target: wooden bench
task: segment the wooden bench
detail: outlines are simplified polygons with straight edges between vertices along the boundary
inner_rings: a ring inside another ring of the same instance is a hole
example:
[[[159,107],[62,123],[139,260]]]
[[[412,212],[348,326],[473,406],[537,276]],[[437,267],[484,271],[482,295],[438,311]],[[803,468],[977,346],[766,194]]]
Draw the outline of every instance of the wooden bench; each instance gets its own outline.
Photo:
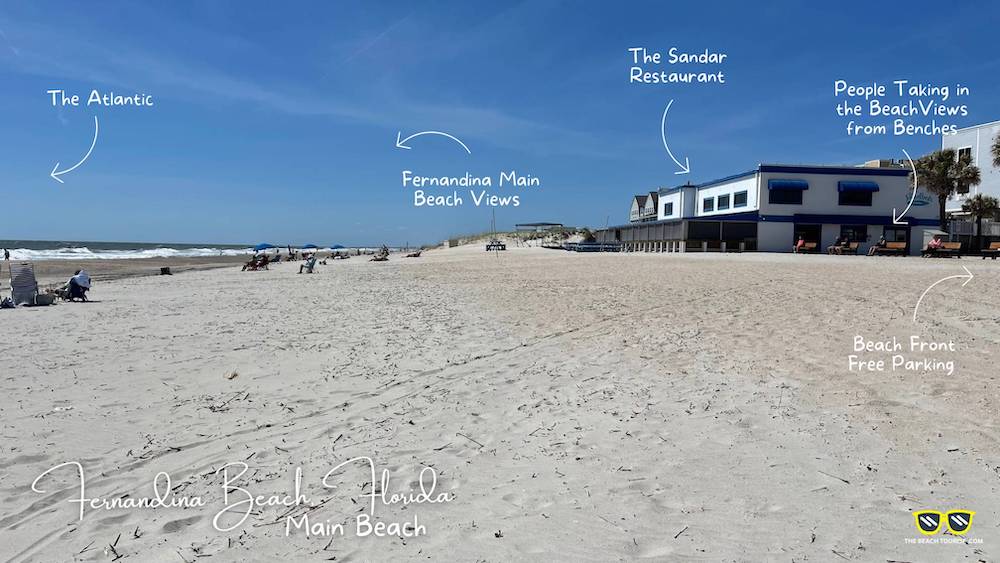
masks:
[[[499,251],[506,251],[506,244],[500,241],[493,240],[485,246],[487,252],[496,250]]]
[[[903,256],[907,255],[906,242],[886,242],[885,246],[876,248],[874,255],[899,256]]]
[[[988,248],[982,250],[982,257],[984,260],[988,257],[995,260],[1000,254],[1000,242],[992,242]]]
[[[818,243],[814,242],[805,242],[801,248],[797,246],[793,247],[793,252],[798,253],[814,253],[818,251]]]
[[[845,246],[840,248],[838,254],[845,255],[856,255],[858,252],[860,244],[859,242],[852,242]]]
[[[943,257],[948,258],[953,257],[960,258],[961,256],[962,242],[943,242],[941,246],[937,248],[925,248],[922,254],[925,257]]]

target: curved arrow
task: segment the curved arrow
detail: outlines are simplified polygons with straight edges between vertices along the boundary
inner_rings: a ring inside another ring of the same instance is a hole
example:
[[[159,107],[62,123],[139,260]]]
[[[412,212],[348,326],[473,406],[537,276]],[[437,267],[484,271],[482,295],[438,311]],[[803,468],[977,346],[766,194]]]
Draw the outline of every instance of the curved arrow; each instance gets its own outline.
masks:
[[[453,140],[462,146],[466,150],[468,154],[471,154],[471,150],[459,139],[447,133],[436,131],[423,131],[409,136],[404,139],[401,139],[401,132],[397,133],[396,147],[404,149],[412,149],[405,144],[409,140],[422,135],[439,135],[447,137]]]
[[[95,114],[94,118],[95,124],[95,131],[93,140],[89,150],[79,162],[73,166],[62,171],[57,171],[59,166],[59,162],[56,163],[50,175],[55,180],[61,183],[65,183],[59,176],[67,173],[75,169],[85,162],[92,152],[98,139],[99,129],[98,117]]]
[[[909,224],[901,220],[904,215],[905,215],[912,205],[917,191],[917,173],[913,162],[910,156],[904,148],[903,151],[909,162],[913,173],[913,190],[911,197],[907,206],[897,218],[895,206],[893,209],[893,223],[899,225],[905,225]]]
[[[963,288],[974,278],[973,274],[964,266],[962,266],[966,273],[966,274],[953,275],[941,279],[930,286],[922,293],[915,306],[912,319],[915,324],[916,322],[918,309],[923,299],[932,288],[941,283],[950,279],[961,278],[966,278],[966,281],[962,285]]]
[[[664,110],[661,122],[661,136],[664,148],[670,157],[681,170],[674,173],[677,174],[685,174],[690,172],[689,158],[685,157],[685,163],[682,165],[677,158],[675,158],[668,145],[666,140],[665,125],[667,114],[674,100],[671,99]]]

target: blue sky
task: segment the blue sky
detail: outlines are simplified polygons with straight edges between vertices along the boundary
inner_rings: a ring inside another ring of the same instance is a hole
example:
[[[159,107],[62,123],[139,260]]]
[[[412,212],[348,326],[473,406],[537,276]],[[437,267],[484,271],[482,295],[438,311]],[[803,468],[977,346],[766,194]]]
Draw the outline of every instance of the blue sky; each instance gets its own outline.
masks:
[[[116,240],[237,243],[261,241],[328,244],[423,243],[489,228],[490,208],[414,209],[410,192],[400,186],[402,168],[426,175],[495,174],[509,168],[543,178],[542,189],[523,196],[521,207],[497,209],[498,227],[526,220],[593,226],[626,221],[630,194],[681,183],[660,142],[659,118],[667,101],[673,99],[668,130],[672,151],[691,160],[691,180],[698,182],[750,169],[758,162],[846,163],[927,153],[941,144],[937,137],[847,137],[834,111],[833,80],[841,77],[857,83],[898,79],[968,85],[971,116],[957,120],[960,126],[1000,119],[1000,53],[995,40],[999,9],[987,1],[958,6],[913,2],[904,9],[874,8],[868,3],[766,3],[456,2],[283,2],[7,3],[0,9],[0,108],[3,114],[0,239]],[[628,47],[641,45],[727,52],[725,86],[628,85]],[[45,91],[54,88],[153,94],[155,108],[52,108]],[[74,164],[90,146],[95,112],[101,120],[101,137],[90,159],[58,184],[47,175],[55,163]],[[420,137],[409,152],[395,148],[396,133],[446,130],[470,146],[472,156],[442,137]]]

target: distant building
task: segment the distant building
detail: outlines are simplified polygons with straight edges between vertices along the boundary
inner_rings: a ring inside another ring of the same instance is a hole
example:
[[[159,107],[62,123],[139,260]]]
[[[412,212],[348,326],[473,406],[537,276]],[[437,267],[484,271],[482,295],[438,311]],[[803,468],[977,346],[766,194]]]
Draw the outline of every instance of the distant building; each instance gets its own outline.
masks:
[[[658,210],[659,192],[654,191],[647,194],[635,195],[633,198],[629,218],[630,222],[642,222],[653,221],[657,220]]]
[[[971,158],[972,163],[981,170],[981,184],[977,186],[971,186],[959,187],[958,193],[949,199],[945,207],[948,212],[961,212],[962,204],[970,197],[980,193],[1000,198],[1000,168],[994,167],[991,148],[1000,133],[1000,121],[993,122],[959,129],[955,134],[942,137],[942,149],[954,149],[959,157],[965,156]]]
[[[533,223],[520,223],[515,225],[515,230],[519,232],[545,232],[553,230],[560,230],[564,228],[564,225],[560,223],[542,222],[537,222]]]
[[[629,250],[753,250],[789,252],[799,236],[825,249],[839,238],[860,243],[860,252],[864,252],[882,236],[891,242],[906,242],[909,254],[918,254],[923,244],[925,231],[938,227],[937,209],[930,194],[918,190],[913,204],[897,225],[892,213],[904,211],[911,198],[912,186],[908,169],[890,161],[873,161],[863,166],[817,166],[762,164],[750,171],[696,185],[690,184],[660,189],[657,193],[658,208],[654,217],[648,219],[649,195],[633,196],[631,223],[597,232],[597,242],[621,242]]]

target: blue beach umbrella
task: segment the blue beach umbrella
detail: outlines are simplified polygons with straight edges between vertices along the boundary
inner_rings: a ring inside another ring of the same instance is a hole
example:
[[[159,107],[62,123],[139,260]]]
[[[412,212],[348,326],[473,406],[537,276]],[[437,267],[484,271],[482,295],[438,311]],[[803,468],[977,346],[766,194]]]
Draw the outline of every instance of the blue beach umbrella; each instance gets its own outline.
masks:
[[[259,243],[252,248],[256,251],[259,251],[274,248],[276,247],[272,244],[268,243]]]
[[[318,247],[314,244],[306,244],[301,247],[303,249],[317,249]]]
[[[330,246],[330,249],[335,250],[347,248],[342,245],[338,244],[335,244]]]

